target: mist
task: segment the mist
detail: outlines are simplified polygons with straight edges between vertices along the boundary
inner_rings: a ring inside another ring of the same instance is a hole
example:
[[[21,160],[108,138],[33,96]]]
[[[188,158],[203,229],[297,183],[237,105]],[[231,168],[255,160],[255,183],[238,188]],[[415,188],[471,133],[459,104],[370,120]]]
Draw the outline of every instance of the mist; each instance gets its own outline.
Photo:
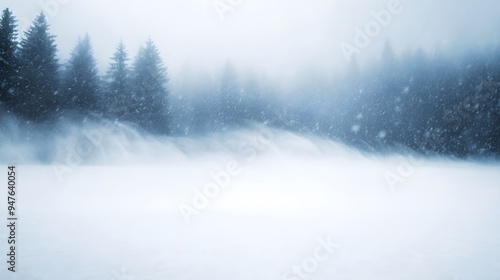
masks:
[[[67,149],[57,165],[19,165],[19,210],[22,226],[19,237],[18,270],[15,274],[1,270],[2,279],[79,279],[98,278],[111,279],[218,278],[301,279],[300,274],[315,279],[343,278],[364,279],[369,275],[378,279],[476,279],[493,279],[499,275],[497,259],[500,251],[498,212],[500,199],[498,164],[459,162],[441,159],[426,159],[414,154],[381,157],[362,153],[330,140],[262,127],[249,130],[226,133],[193,139],[140,137],[123,128],[106,135],[92,155],[66,166]],[[85,143],[67,138],[56,141],[75,147]],[[322,260],[312,260],[320,247]],[[99,127],[85,127],[89,132]]]
[[[150,279],[267,279],[271,280],[374,279],[437,279],[441,280],[496,279],[500,276],[500,187],[500,1],[323,0],[192,0],[188,1],[2,0],[0,27],[0,186],[0,218],[0,253],[7,259],[0,267],[0,279]]]
[[[100,70],[105,71],[116,44],[122,39],[132,54],[136,53],[140,45],[150,37],[156,41],[174,79],[188,66],[209,71],[220,70],[229,59],[241,70],[251,69],[269,76],[276,81],[287,82],[296,78],[302,68],[318,69],[331,75],[345,68],[348,64],[340,48],[341,43],[353,44],[357,27],[363,30],[373,19],[373,14],[386,9],[389,1],[354,1],[332,0],[296,1],[275,0],[271,1],[235,1],[233,6],[216,9],[216,3],[228,4],[224,1],[197,0],[189,1],[144,1],[140,2],[126,1],[64,1],[50,0],[38,1],[30,0],[21,2],[6,0],[4,5],[11,7],[20,22],[20,32],[25,31],[39,11],[45,11],[60,49],[59,55],[63,61],[67,60],[78,37],[87,33],[91,36]],[[402,12],[393,16],[390,21],[358,56],[359,61],[368,65],[381,54],[385,41],[390,40],[396,52],[400,53],[420,47],[430,51],[439,50],[454,52],[472,45],[498,43],[499,4],[494,0],[462,1],[458,4],[453,1],[403,1],[399,1]]]

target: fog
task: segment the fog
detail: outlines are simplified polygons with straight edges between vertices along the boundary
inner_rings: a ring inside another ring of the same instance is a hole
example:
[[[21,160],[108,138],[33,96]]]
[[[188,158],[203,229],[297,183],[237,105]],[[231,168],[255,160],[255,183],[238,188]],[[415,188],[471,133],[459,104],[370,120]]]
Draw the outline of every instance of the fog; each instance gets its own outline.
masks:
[[[229,59],[241,70],[250,69],[269,76],[276,81],[291,81],[305,68],[333,74],[345,68],[347,62],[340,47],[341,43],[353,44],[356,26],[363,30],[374,19],[373,14],[386,9],[390,1],[380,0],[373,1],[359,0],[293,0],[216,1],[210,0],[173,1],[137,1],[29,0],[23,1],[5,0],[1,3],[12,8],[20,23],[21,30],[26,30],[34,16],[42,9],[47,13],[53,34],[57,35],[59,55],[63,61],[67,60],[78,37],[88,33],[91,37],[101,71],[105,72],[116,44],[122,39],[133,56],[142,43],[150,37],[157,42],[174,82],[178,74],[187,66],[208,71],[219,70]],[[497,0],[467,0],[458,2],[450,0],[434,1],[430,0],[416,1],[400,0],[401,12],[393,16],[389,22],[358,55],[358,60],[365,65],[379,57],[386,40],[390,41],[398,54],[420,47],[430,51],[436,50],[455,51],[473,45],[499,42],[500,8]],[[218,12],[214,4],[232,2],[230,9],[226,6]]]
[[[192,0],[188,1],[2,0],[5,9],[0,27],[0,184],[11,186],[0,191],[0,202],[15,199],[15,216],[11,204],[0,204],[0,217],[16,216],[16,231],[0,225],[0,254],[16,251],[15,273],[0,266],[0,279],[112,279],[230,279],[293,280],[318,279],[434,279],[439,280],[498,279],[500,275],[500,137],[500,1],[323,0]],[[16,180],[4,170],[15,164]],[[17,248],[6,246],[14,231]],[[12,16],[16,16],[20,36],[12,36],[16,26]],[[125,48],[116,47],[122,39]],[[53,45],[50,34],[57,35]]]
[[[2,279],[231,279],[302,279],[291,272],[294,266],[305,267],[302,271],[311,279],[477,279],[495,279],[499,274],[500,241],[498,164],[457,162],[441,159],[425,159],[408,153],[400,156],[377,156],[361,153],[329,140],[258,126],[251,129],[211,135],[195,139],[170,138],[154,139],[131,134],[130,129],[122,128],[104,135],[101,147],[61,174],[65,156],[56,159],[60,165],[18,165],[18,204],[19,222],[18,273],[0,271]],[[325,258],[310,267],[306,262],[323,242],[332,242],[330,251],[321,250]],[[228,171],[228,163],[236,164],[236,173],[227,180],[217,174],[225,184],[218,183],[213,175]],[[71,147],[83,145],[78,139],[66,137],[56,140]],[[225,186],[218,191],[204,189],[210,182]],[[402,178],[395,184],[387,179],[389,174]],[[198,207],[197,213],[183,211],[187,207]],[[199,193],[211,195],[204,203]],[[99,126],[83,128],[92,132]],[[6,229],[2,226],[1,235],[6,236]],[[0,180],[7,180],[3,172]],[[128,152],[119,148],[128,146]]]

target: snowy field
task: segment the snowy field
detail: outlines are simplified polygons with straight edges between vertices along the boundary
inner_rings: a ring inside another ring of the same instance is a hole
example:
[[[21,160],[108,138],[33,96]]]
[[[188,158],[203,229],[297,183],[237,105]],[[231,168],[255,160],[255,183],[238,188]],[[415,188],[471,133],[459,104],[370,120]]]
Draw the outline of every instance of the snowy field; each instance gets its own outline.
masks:
[[[247,130],[198,138],[141,139],[114,135],[61,175],[61,170],[46,164],[18,164],[18,208],[19,217],[17,274],[8,273],[4,267],[0,271],[0,279],[80,280],[87,279],[121,280],[184,279],[251,280],[312,279],[455,280],[500,279],[500,164],[457,162],[442,159],[420,160],[410,156],[382,156],[365,155],[331,141],[274,130]],[[78,145],[73,138],[59,139],[55,146]],[[5,245],[6,227],[0,229],[2,249]],[[1,207],[0,216],[6,217],[6,209]],[[5,201],[6,192],[1,191],[0,200]],[[64,164],[65,154],[56,156]],[[1,181],[6,182],[5,172],[1,172]]]

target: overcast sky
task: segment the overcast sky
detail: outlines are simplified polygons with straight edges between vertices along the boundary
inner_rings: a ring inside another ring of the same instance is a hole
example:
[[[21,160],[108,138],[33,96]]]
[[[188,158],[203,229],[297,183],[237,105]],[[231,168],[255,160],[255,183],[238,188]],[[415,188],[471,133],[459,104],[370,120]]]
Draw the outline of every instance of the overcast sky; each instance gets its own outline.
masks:
[[[151,37],[158,45],[172,76],[188,67],[196,69],[212,70],[219,69],[228,60],[244,69],[251,69],[275,78],[291,78],[301,69],[314,69],[326,72],[343,67],[348,63],[339,45],[343,42],[354,46],[355,28],[365,29],[374,19],[372,13],[388,9],[388,5],[392,0],[208,0],[152,0],[139,1],[107,0],[0,0],[0,7],[11,7],[23,28],[42,9],[46,10],[53,33],[57,36],[60,58],[65,62],[78,37],[88,32],[91,36],[96,56],[99,61],[101,70],[105,70],[118,41],[123,38],[132,57],[142,42]],[[381,27],[378,33],[365,48],[360,49],[358,57],[361,62],[370,60],[378,55],[387,38],[398,52],[419,47],[431,50],[437,47],[446,50],[464,42],[473,43],[494,41],[499,39],[500,25],[500,0],[400,0],[400,13],[391,15],[389,25]],[[225,12],[214,9],[215,2],[222,8],[232,4],[231,10]]]

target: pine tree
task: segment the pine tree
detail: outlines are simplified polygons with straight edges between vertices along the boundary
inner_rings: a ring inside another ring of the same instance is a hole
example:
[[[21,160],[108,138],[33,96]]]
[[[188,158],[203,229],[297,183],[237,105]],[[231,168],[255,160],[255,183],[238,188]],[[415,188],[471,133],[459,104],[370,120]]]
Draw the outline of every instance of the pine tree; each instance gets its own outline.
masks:
[[[388,40],[385,42],[384,49],[382,55],[382,59],[383,67],[386,68],[393,68],[392,71],[394,71],[396,66],[397,62],[396,56]]]
[[[375,97],[374,102],[378,103],[378,111],[376,115],[378,119],[373,126],[375,129],[374,133],[379,141],[389,144],[399,141],[400,135],[396,132],[401,124],[401,96],[404,89],[401,83],[399,63],[389,41],[386,41],[382,54],[382,58],[380,76],[377,87],[380,90],[377,97]]]
[[[131,92],[130,88],[131,84],[130,79],[130,75],[127,63],[129,59],[124,43],[120,41],[112,58],[112,62],[108,71],[108,79],[107,102],[111,106],[110,110],[113,117],[121,119],[127,119],[129,113],[129,108],[127,107],[127,103],[131,98]]]
[[[240,119],[241,100],[239,83],[238,82],[236,70],[232,66],[230,63],[227,63],[225,67],[219,89],[218,90],[218,95],[219,99],[218,110],[216,118],[216,123],[219,127],[226,128],[227,126],[234,125],[237,120]]]
[[[99,113],[99,103],[100,99],[99,90],[99,81],[97,63],[94,57],[89,35],[85,35],[81,40],[80,38],[73,51],[66,70],[63,86],[64,95],[66,108],[75,112],[82,114],[95,113]]]
[[[16,56],[17,42],[16,20],[9,9],[4,9],[0,23],[0,106],[4,106],[9,110],[14,108],[12,103],[19,79],[18,78],[18,70],[19,64]]]
[[[163,63],[158,50],[153,41],[149,39],[144,46],[141,47],[134,62],[132,82],[133,80],[134,90],[131,101],[128,106],[131,108],[131,120],[137,123],[143,128],[152,133],[161,134],[165,134],[169,133],[169,124],[168,113],[169,109],[168,98],[168,90],[166,86],[168,82],[167,74],[167,70]]]
[[[16,98],[16,110],[19,115],[34,121],[44,121],[54,116],[54,113],[59,110],[58,94],[57,89],[59,85],[58,62],[56,56],[57,48],[55,42],[55,37],[49,33],[49,26],[43,13],[40,13],[36,18],[21,42],[19,51],[20,65],[20,71],[22,80],[18,98]]]

